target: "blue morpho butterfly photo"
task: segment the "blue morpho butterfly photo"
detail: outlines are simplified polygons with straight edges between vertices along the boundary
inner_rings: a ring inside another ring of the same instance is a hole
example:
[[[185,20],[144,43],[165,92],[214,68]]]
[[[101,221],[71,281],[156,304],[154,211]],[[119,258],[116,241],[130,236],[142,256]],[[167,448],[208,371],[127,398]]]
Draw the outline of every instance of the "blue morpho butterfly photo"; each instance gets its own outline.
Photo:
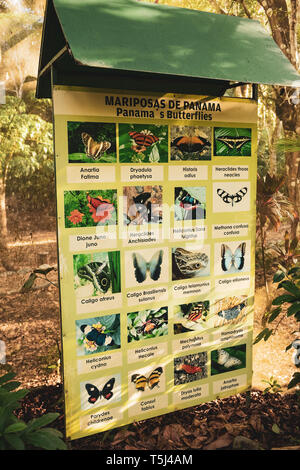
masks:
[[[224,244],[221,245],[221,266],[223,271],[227,273],[233,273],[238,272],[243,270],[245,263],[246,242],[242,242],[233,252],[228,245]]]
[[[142,283],[146,280],[148,273],[151,279],[155,281],[158,280],[161,274],[161,267],[163,259],[163,250],[157,250],[148,262],[141,254],[134,252],[132,255],[134,270],[135,277],[138,283]]]

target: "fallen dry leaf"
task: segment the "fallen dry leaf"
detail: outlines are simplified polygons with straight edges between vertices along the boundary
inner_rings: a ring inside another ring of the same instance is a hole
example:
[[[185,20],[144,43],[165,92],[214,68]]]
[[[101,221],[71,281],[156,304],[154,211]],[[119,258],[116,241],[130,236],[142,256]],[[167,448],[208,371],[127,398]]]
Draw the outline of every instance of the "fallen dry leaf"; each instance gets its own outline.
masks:
[[[214,450],[218,449],[225,448],[231,445],[233,438],[229,433],[225,433],[214,441],[207,445],[208,446],[203,447],[204,450]]]

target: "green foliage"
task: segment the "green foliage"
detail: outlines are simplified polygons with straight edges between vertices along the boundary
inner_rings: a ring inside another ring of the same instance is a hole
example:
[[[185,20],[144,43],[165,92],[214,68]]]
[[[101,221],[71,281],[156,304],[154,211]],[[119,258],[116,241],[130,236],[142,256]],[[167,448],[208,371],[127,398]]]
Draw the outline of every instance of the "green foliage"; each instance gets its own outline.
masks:
[[[278,393],[282,391],[282,387],[281,386],[273,376],[271,376],[269,380],[263,380],[261,381],[268,384],[268,387],[265,388],[263,392],[263,394],[270,393]]]
[[[298,243],[298,238],[296,237],[290,241],[289,232],[285,231],[284,242],[276,243],[270,246],[270,250],[276,253],[279,257],[279,263],[286,268],[296,263],[298,258],[300,254]],[[275,256],[272,256],[273,261]]]
[[[48,120],[51,108],[48,100],[42,100],[40,104],[29,94],[26,100],[11,96],[7,96],[5,105],[0,105],[0,176],[6,184],[6,195],[13,198],[15,202],[37,210],[47,208],[49,214],[49,200],[54,202],[55,198],[52,125]]]
[[[285,183],[285,175],[278,176],[276,175],[271,176],[268,172],[265,177],[258,176],[257,181],[257,216],[258,220],[257,225],[264,229],[268,223],[269,229],[275,228],[277,230],[283,217],[288,217],[293,220],[293,213],[294,213],[292,205],[289,199],[280,191]]]
[[[278,326],[281,320],[284,316],[288,317],[293,316],[297,322],[300,322],[300,266],[294,266],[288,269],[280,265],[280,269],[273,275],[273,283],[278,284],[277,289],[283,290],[283,292],[273,298],[271,310],[264,315],[268,324],[272,323],[277,319],[279,319],[276,328],[264,328],[256,337],[254,343],[255,344],[262,340],[267,341],[271,335],[275,334]],[[289,390],[300,383],[300,373],[296,371],[288,385]],[[292,345],[289,345],[286,350],[290,349]]]
[[[49,424],[56,420],[59,415],[58,413],[48,413],[38,418],[33,419],[27,423],[17,418],[14,411],[20,407],[20,401],[28,394],[28,390],[15,390],[20,386],[20,382],[11,380],[16,376],[12,371],[0,377],[0,450],[24,450],[31,448],[50,450],[66,450],[67,446],[62,439],[62,433],[55,429],[48,427]]]

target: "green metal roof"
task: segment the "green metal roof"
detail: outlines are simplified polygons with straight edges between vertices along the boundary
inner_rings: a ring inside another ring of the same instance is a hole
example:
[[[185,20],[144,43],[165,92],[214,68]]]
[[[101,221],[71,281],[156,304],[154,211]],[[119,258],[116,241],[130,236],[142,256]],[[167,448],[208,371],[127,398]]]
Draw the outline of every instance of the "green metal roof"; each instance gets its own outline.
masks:
[[[238,82],[293,86],[300,76],[264,28],[256,21],[238,17],[223,15],[130,0],[48,0],[46,16],[51,14],[51,20],[45,21],[44,34],[40,63],[40,72],[54,55],[55,49],[54,43],[57,42],[57,47],[67,43],[71,54],[76,63],[84,66],[135,72],[142,72]]]

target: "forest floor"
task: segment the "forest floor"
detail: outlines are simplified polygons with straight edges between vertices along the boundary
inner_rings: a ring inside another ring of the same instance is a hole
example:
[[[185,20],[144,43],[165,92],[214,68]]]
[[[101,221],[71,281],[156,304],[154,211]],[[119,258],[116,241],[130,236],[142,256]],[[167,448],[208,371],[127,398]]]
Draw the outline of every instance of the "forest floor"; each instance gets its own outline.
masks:
[[[284,351],[294,338],[293,332],[298,328],[291,317],[282,321],[276,334],[266,342],[262,341],[253,346],[253,387],[250,395],[242,394],[153,418],[100,434],[69,442],[69,449],[105,449],[109,450],[126,449],[161,449],[212,449],[251,448],[270,449],[286,446],[300,446],[300,397],[295,393],[287,391],[287,384],[296,370],[292,360],[292,350]],[[39,278],[35,285],[43,285],[41,289],[22,294],[19,291],[32,270],[39,265],[41,259],[47,260],[47,264],[57,265],[57,256],[55,222],[54,218],[38,231],[26,231],[21,223],[17,229],[23,236],[13,235],[10,241],[10,259],[14,266],[14,271],[0,270],[0,339],[6,343],[6,364],[0,364],[0,376],[11,369],[22,387],[30,390],[17,414],[26,421],[47,412],[57,411],[61,417],[52,425],[63,432],[64,423],[63,393],[59,365],[60,337],[60,322],[58,289],[52,284],[57,284],[57,271],[52,271],[48,276],[50,284]],[[266,296],[261,274],[258,269],[256,279],[254,338],[261,331],[263,318],[266,308]],[[277,380],[283,389],[281,393],[263,393],[271,376]],[[270,272],[269,285],[272,294],[272,276]],[[22,220],[25,227],[28,221]],[[243,438],[251,440],[244,443]]]

